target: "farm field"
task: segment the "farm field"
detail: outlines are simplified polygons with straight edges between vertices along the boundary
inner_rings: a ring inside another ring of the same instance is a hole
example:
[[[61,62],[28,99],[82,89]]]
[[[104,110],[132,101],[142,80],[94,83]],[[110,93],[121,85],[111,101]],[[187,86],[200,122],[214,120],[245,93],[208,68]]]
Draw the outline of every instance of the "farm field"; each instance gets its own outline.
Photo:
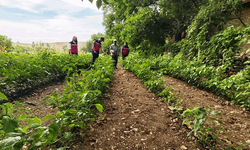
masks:
[[[0,150],[173,150],[250,150],[250,18],[250,0],[186,0],[182,1],[170,0],[122,0],[84,0],[72,3],[64,0],[52,1],[45,0],[37,2],[23,0],[18,6],[13,2],[0,4],[1,8],[7,17],[0,21],[6,29],[0,37]],[[73,37],[69,49],[68,42],[46,43],[35,43],[30,40],[40,41],[39,39],[67,41],[68,37],[75,35],[87,40],[86,36],[90,36],[90,32],[97,32],[92,34],[88,41],[78,43],[77,38]],[[33,44],[13,43],[12,39],[26,41]],[[20,9],[17,14],[12,13],[14,9]],[[97,8],[90,6],[94,2]],[[57,7],[50,7],[57,3]]]
[[[211,93],[193,87],[177,79],[161,74],[162,70],[156,71],[156,68],[161,66],[161,62],[166,65],[165,61],[158,61],[162,58],[157,58],[153,61],[137,56],[136,52],[129,56],[123,63],[125,70],[121,66],[112,73],[113,68],[110,56],[102,56],[99,61],[94,65],[94,69],[89,70],[85,70],[90,62],[81,60],[81,62],[86,62],[84,67],[75,67],[69,64],[67,70],[65,81],[49,84],[36,90],[22,98],[18,99],[21,103],[17,102],[13,105],[9,103],[2,104],[1,107],[7,109],[6,113],[2,112],[5,117],[9,116],[10,122],[3,120],[3,127],[6,123],[14,125],[12,129],[3,129],[2,142],[0,146],[5,147],[26,147],[25,144],[29,142],[28,148],[63,147],[73,149],[94,149],[98,148],[107,149],[118,149],[122,148],[131,149],[152,149],[156,148],[165,149],[200,149],[212,147],[218,149],[229,147],[240,147],[245,150],[249,137],[248,131],[250,124],[248,121],[249,114],[246,108],[242,108],[231,103]],[[184,115],[187,111],[192,110],[192,107],[201,107],[199,114],[205,113],[201,120],[203,120],[198,128],[192,117],[187,121]],[[89,59],[89,56],[79,56],[78,61],[70,61],[81,66],[80,59]],[[25,137],[32,133],[36,133],[32,140]],[[38,138],[41,134],[45,134],[49,139]],[[21,127],[20,131],[15,129],[16,124]],[[11,144],[6,146],[3,142],[11,141]],[[187,136],[192,129],[196,133]],[[24,111],[17,111],[17,108],[22,108]],[[211,128],[215,131],[204,131]],[[215,111],[222,115],[216,116]],[[19,143],[21,138],[24,143]],[[63,122],[58,120],[65,118]],[[99,114],[96,110],[104,113]],[[57,135],[61,138],[52,137]],[[203,108],[209,108],[209,110],[201,109]],[[197,133],[203,137],[196,136]],[[135,60],[137,65],[133,65]],[[80,101],[82,106],[78,106]],[[212,117],[216,118],[209,120]],[[33,129],[36,124],[37,127]]]
[[[50,47],[53,48],[62,50],[64,46],[67,46],[68,49],[68,46],[69,42],[57,42],[55,43],[48,43]],[[16,45],[21,46],[30,47],[31,49],[32,45],[33,44],[23,43],[13,43],[13,46],[18,46]],[[78,44],[80,48],[86,45],[86,42],[79,42]],[[47,44],[46,46],[47,43],[44,43],[44,46],[47,47]]]
[[[88,122],[95,119],[95,110],[102,111],[101,100],[107,88],[110,81],[109,79],[112,75],[113,67],[109,65],[112,61],[107,57],[102,57],[91,70],[87,70],[90,64],[91,60],[88,55],[77,56],[79,57],[64,55],[47,55],[43,53],[47,57],[43,57],[44,63],[38,60],[39,65],[45,65],[45,62],[51,59],[55,61],[58,66],[50,66],[54,69],[58,69],[55,76],[61,76],[65,78],[65,82],[58,82],[57,84],[45,83],[52,86],[45,86],[41,88],[33,87],[33,93],[29,93],[18,101],[13,101],[13,103],[6,103],[8,98],[4,95],[9,88],[8,84],[3,84],[6,88],[0,94],[2,112],[1,123],[1,134],[0,149],[13,149],[11,148],[21,149],[26,147],[29,149],[33,149],[49,147],[53,148],[67,147],[82,136],[87,127]],[[24,59],[20,59],[16,58],[15,67],[21,69],[20,64],[27,64],[26,68],[30,71],[27,78],[33,77],[29,74],[35,74],[38,69],[30,69],[34,65],[38,67],[38,64],[25,63]],[[54,74],[48,69],[44,77],[41,72],[37,74],[40,78],[34,79],[33,84],[37,82],[37,86],[41,84],[40,82],[41,77],[49,79],[46,75],[50,74]],[[17,57],[16,54],[12,54],[2,53],[2,56]],[[7,77],[3,71],[2,79],[6,79],[0,81],[6,81]],[[8,67],[9,71],[5,71],[10,73],[13,68]],[[58,78],[54,78],[53,80],[58,80]],[[11,98],[12,94],[7,96]],[[66,64],[62,62],[66,60]],[[48,61],[52,63],[53,65],[53,61]],[[25,87],[27,87],[24,80]],[[21,80],[19,84],[22,84]],[[25,54],[20,55],[25,56]],[[36,57],[36,55],[31,56]]]
[[[8,96],[14,97],[19,96],[37,87],[47,83],[62,79],[67,75],[67,68],[72,66],[79,67],[76,69],[87,69],[90,65],[91,59],[91,55],[82,55],[84,56],[74,58],[66,54],[57,55],[46,52],[43,52],[38,54],[18,54],[4,53],[0,53],[0,58],[1,58],[0,62],[1,66],[0,68],[1,78],[0,84],[1,92]]]

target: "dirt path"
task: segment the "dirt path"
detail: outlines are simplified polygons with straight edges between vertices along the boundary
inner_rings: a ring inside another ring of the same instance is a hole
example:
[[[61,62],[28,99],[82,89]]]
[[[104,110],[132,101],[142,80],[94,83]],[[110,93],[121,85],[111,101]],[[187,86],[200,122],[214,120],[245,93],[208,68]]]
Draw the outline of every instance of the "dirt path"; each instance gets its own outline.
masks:
[[[183,99],[183,104],[184,108],[188,108],[197,106],[208,107],[212,110],[220,111],[222,115],[217,117],[218,118],[224,122],[224,125],[222,125],[226,130],[227,131],[221,132],[218,137],[228,145],[236,143],[243,144],[243,143],[250,142],[250,114],[248,111],[244,111],[244,109],[236,105],[234,105],[230,102],[223,99],[218,98],[216,95],[210,93],[196,88],[191,86],[186,83],[174,78],[167,76],[164,78],[166,86],[167,85],[171,85],[174,89],[173,93],[174,93]],[[216,106],[220,106],[220,108],[216,109],[213,108]]]
[[[175,115],[170,113],[167,104],[159,101],[159,98],[152,95],[140,81],[140,80],[130,72],[122,69],[120,65],[114,72],[114,76],[112,80],[111,86],[108,99],[105,100],[106,108],[102,114],[105,119],[102,121],[98,121],[92,125],[85,141],[78,149],[83,150],[123,150],[127,149],[130,150],[142,149],[153,150],[173,150],[184,149],[197,150],[196,142],[187,140],[187,129],[181,125],[181,121],[177,119]]]
[[[66,82],[57,82],[59,83],[54,83],[37,90],[36,90],[31,94],[30,94],[27,96],[20,99],[18,99],[18,101],[25,102],[25,101],[33,103],[37,105],[38,106],[26,105],[25,104],[25,108],[26,108],[33,111],[32,112],[31,114],[36,116],[41,119],[47,115],[49,114],[53,114],[56,115],[57,111],[57,109],[53,109],[53,108],[44,104],[43,99],[51,95],[56,89],[60,95],[61,94],[63,90],[64,86],[68,85],[67,84]],[[43,121],[43,125],[47,126],[50,122],[50,120],[48,121]]]

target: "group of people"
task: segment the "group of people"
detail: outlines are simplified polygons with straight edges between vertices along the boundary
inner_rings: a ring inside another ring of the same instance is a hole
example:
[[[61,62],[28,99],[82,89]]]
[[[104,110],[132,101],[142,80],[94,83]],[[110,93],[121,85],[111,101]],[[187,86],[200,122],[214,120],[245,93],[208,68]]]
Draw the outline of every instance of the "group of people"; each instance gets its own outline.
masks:
[[[111,56],[114,61],[114,65],[117,70],[117,66],[119,54],[121,51],[121,54],[123,60],[128,56],[129,52],[129,49],[128,44],[126,41],[124,44],[121,48],[121,50],[120,52],[119,50],[119,46],[117,44],[117,40],[114,40],[112,45],[110,47],[110,52]],[[99,57],[99,53],[100,49],[105,55],[106,53],[102,48],[101,42],[104,42],[104,38],[102,37],[97,40],[94,40],[93,44],[92,45],[92,51],[91,49],[92,57],[92,64],[94,64],[95,60]],[[78,55],[78,43],[77,38],[75,35],[70,43],[69,41],[69,54],[72,55]]]

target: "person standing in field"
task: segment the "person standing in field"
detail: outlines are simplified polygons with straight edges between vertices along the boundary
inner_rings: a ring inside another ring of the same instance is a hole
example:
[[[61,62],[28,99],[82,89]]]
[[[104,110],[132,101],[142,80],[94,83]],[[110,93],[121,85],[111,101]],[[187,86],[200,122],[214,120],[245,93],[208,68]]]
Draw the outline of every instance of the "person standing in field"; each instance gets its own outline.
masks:
[[[129,43],[125,42],[121,49],[122,59],[124,60],[128,55],[130,50],[129,49],[128,44]]]
[[[92,45],[92,55],[93,61],[92,59],[92,64],[94,64],[95,60],[99,57],[99,53],[100,49],[104,54],[106,54],[103,50],[101,46],[101,42],[104,42],[104,38],[102,37],[100,38],[98,39],[100,40],[94,40],[93,44]]]
[[[113,42],[113,43],[110,47],[110,53],[112,57],[112,58],[114,61],[114,65],[117,70],[118,57],[119,55],[119,45],[118,47],[117,42],[116,38]]]
[[[69,41],[69,54],[72,55],[76,55],[77,57],[78,53],[78,41],[76,36],[75,35],[70,43]]]

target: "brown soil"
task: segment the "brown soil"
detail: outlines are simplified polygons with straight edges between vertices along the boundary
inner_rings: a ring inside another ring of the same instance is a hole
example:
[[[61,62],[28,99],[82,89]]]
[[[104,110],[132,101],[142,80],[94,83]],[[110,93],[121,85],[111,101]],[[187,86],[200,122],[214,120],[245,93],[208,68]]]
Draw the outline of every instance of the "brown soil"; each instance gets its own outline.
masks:
[[[153,93],[149,92],[145,86],[141,83],[139,79],[130,72],[122,69],[119,64],[119,69],[114,70],[114,76],[111,81],[112,81],[108,97],[105,101],[106,108],[100,116],[106,118],[103,120],[98,120],[94,123],[92,123],[90,129],[86,134],[86,138],[82,144],[74,149],[83,150],[106,150],[127,149],[131,150],[138,149],[174,150],[183,149],[194,150],[199,149],[203,149],[198,143],[191,139],[187,138],[188,129],[182,125],[182,120],[178,119],[176,114],[173,114],[168,108],[168,104],[160,102],[160,98],[156,97]],[[210,93],[191,86],[186,83],[172,77],[166,76],[164,79],[166,86],[172,86],[174,90],[173,93],[184,100],[182,104],[184,108],[188,108],[196,106],[206,107],[221,112],[222,116],[215,116],[224,122],[223,126],[226,130],[218,134],[219,141],[221,141],[220,148],[234,144],[242,144],[250,141],[250,116],[248,111],[223,99],[218,98],[216,95]],[[45,105],[42,100],[46,97],[51,95],[57,88],[60,95],[67,82],[60,82],[35,91],[34,93],[20,100],[21,101],[27,101],[36,104],[38,107],[27,105],[25,107],[33,111],[32,113],[42,119],[44,117],[48,114],[56,114],[58,110]],[[211,126],[218,125],[213,122],[207,122],[205,126]],[[48,125],[51,120],[43,123],[43,125]],[[220,108],[214,109],[215,106],[220,106]]]
[[[191,86],[186,83],[174,78],[167,76],[163,79],[165,80],[165,84],[169,86],[169,85],[173,87],[174,90],[173,93],[184,100],[182,104],[184,108],[188,108],[198,106],[211,108],[209,109],[214,110],[221,112],[221,116],[212,116],[218,118],[225,123],[221,126],[225,128],[225,131],[222,132],[218,134],[220,141],[222,141],[221,146],[224,145],[223,148],[230,145],[235,144],[242,144],[248,142],[250,142],[250,119],[249,121],[250,116],[249,111],[245,111],[245,109],[240,107],[241,106],[234,105],[230,102],[220,98],[217,96],[213,94],[196,88]],[[206,124],[209,126],[219,125],[213,123],[210,121]],[[215,109],[214,106],[220,106],[220,108]]]
[[[58,82],[44,87],[35,91],[31,94],[25,97],[18,100],[18,101],[25,102],[30,102],[35,104],[38,106],[26,105],[25,104],[25,108],[26,108],[32,111],[32,113],[31,114],[36,116],[41,119],[47,115],[50,114],[56,115],[57,111],[58,111],[57,109],[53,109],[51,106],[47,106],[44,102],[43,99],[51,95],[56,89],[60,95],[64,89],[62,88],[68,84],[65,82]],[[49,121],[43,121],[43,125],[47,126],[48,125],[50,124],[51,120],[47,120]]]
[[[160,99],[152,93],[148,91],[146,87],[141,83],[139,79],[130,72],[122,69],[119,64],[119,69],[114,70],[114,76],[111,81],[112,81],[108,97],[105,101],[106,107],[102,115],[105,119],[102,121],[96,121],[91,127],[83,144],[77,149],[82,150],[119,150],[125,149],[134,150],[138,149],[159,150],[164,150],[187,149],[194,150],[198,148],[197,143],[187,138],[187,129],[180,124],[182,124],[181,120],[176,117],[176,115],[171,113],[166,103],[160,102]]]

